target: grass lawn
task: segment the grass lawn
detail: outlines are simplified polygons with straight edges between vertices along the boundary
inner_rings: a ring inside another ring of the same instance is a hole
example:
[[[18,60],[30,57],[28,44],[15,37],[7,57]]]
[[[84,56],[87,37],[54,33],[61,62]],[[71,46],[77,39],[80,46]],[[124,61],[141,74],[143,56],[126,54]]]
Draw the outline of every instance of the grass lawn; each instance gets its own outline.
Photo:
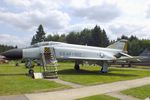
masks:
[[[109,72],[107,73],[100,73],[99,70],[100,68],[97,66],[81,66],[81,71],[76,72],[73,67],[74,65],[74,63],[59,63],[59,68],[58,66],[59,73],[58,71],[59,78],[63,80],[81,84],[83,85],[87,85],[100,84],[105,83],[118,81],[125,80],[140,78],[148,76],[150,76],[150,70],[139,70],[127,68],[109,68]],[[25,93],[38,92],[45,91],[49,91],[57,89],[68,88],[68,86],[66,86],[49,81],[41,79],[33,79],[27,76],[28,70],[23,66],[25,65],[20,65],[20,67],[15,67],[13,63],[9,64],[1,64],[0,67],[0,95],[20,94]],[[39,72],[40,68],[39,67],[35,67],[36,72]]]
[[[150,66],[133,66],[133,68],[137,68],[141,69],[150,70]]]
[[[78,100],[120,100],[117,98],[106,95],[93,95],[95,96],[91,96],[83,98],[77,99]]]
[[[18,94],[27,93],[36,92],[49,91],[57,89],[68,88],[68,86],[65,86],[54,82],[41,79],[33,79],[26,75],[28,71],[22,64],[20,67],[16,67],[12,64],[1,64],[0,67],[0,95],[9,95]]]
[[[150,76],[150,70],[139,70],[138,68],[138,70],[131,68],[132,69],[128,68],[115,68],[111,67],[109,68],[109,72],[107,73],[101,73],[99,72],[100,68],[97,66],[81,66],[81,70],[77,72],[78,71],[75,71],[73,66],[75,65],[72,63],[59,63],[60,67],[59,65],[59,73],[58,71],[59,78],[63,80],[72,82],[84,85],[88,85],[99,84],[113,82],[117,81],[128,80],[133,79],[140,78],[148,76]]]
[[[130,89],[122,91],[122,93],[136,97],[142,99],[146,99],[144,98],[150,97],[150,83],[149,85],[145,85],[143,86]]]

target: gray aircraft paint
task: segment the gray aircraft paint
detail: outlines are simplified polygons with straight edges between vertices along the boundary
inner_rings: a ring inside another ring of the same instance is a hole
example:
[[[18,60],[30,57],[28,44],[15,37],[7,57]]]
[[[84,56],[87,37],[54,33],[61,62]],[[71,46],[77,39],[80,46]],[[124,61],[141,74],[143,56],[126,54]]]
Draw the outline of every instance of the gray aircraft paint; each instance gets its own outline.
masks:
[[[70,44],[59,42],[42,42],[32,45],[29,47],[22,49],[15,49],[7,51],[1,54],[7,58],[11,58],[22,59],[20,58],[29,59],[27,60],[30,64],[32,59],[33,61],[34,59],[38,60],[43,63],[44,67],[48,62],[51,62],[56,61],[60,59],[70,60],[75,60],[75,69],[78,70],[79,66],[79,61],[83,60],[86,61],[86,60],[94,62],[102,66],[101,72],[105,72],[104,73],[108,71],[108,66],[109,68],[110,63],[116,61],[120,59],[122,60],[121,56],[125,56],[125,59],[134,58],[127,54],[126,53],[127,48],[126,41],[127,40],[121,40],[111,45],[106,48],[89,46],[81,45]],[[32,71],[30,68],[30,70],[28,71]],[[31,68],[31,65],[30,67]]]
[[[115,45],[111,45],[107,48],[96,47],[81,45],[70,44],[58,42],[54,42],[50,41],[52,42],[46,42],[38,43],[34,45],[30,46],[30,48],[24,49],[23,50],[23,58],[30,58],[34,59],[35,58],[39,59],[40,57],[40,53],[44,53],[44,48],[47,47],[51,49],[54,49],[55,55],[57,60],[58,59],[73,59],[90,60],[114,60],[118,59],[113,55],[120,53],[124,53],[124,51],[122,50],[125,43],[123,42],[116,42]],[[122,48],[120,49],[114,49],[115,47],[118,48]]]

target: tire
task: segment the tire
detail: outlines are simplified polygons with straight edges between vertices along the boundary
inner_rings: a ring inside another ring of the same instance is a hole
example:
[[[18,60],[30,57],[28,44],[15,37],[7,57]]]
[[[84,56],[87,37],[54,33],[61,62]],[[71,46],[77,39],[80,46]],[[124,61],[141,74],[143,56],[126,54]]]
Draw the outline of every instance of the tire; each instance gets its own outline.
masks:
[[[131,64],[128,64],[128,67],[131,67]]]
[[[81,70],[80,69],[79,65],[75,64],[74,69],[77,71]]]
[[[33,77],[34,75],[34,70],[32,69],[30,69],[28,73],[29,73],[29,75]]]

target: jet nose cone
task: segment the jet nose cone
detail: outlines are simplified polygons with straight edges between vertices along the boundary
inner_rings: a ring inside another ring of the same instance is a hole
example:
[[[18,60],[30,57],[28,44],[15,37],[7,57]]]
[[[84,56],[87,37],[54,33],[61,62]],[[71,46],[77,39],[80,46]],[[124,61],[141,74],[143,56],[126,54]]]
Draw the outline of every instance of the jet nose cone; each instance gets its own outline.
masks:
[[[13,50],[9,50],[5,52],[1,53],[1,55],[6,57],[6,59],[21,59],[22,57],[22,49],[11,49]]]

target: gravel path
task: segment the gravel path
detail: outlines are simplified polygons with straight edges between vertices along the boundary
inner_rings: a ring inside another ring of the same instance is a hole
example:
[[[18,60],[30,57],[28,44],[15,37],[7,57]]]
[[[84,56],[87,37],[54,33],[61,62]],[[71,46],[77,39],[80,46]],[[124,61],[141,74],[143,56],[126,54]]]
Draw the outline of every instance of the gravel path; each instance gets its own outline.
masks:
[[[65,81],[58,79],[45,79],[47,80],[54,81],[54,82],[62,84],[67,85],[73,88],[80,88],[85,86],[82,85],[73,83]]]
[[[0,100],[30,100],[24,95],[12,95],[10,96],[0,96]]]
[[[120,92],[112,92],[110,93],[106,93],[106,95],[107,95],[118,98],[121,100],[140,100],[140,99],[127,95],[119,93]]]
[[[25,94],[25,96],[31,100],[73,100],[79,98],[95,95],[101,94],[105,94],[107,93],[119,91],[127,89],[136,87],[148,84],[150,84],[150,77],[146,77],[146,78],[137,79],[133,80],[122,81],[110,83],[100,85],[90,86],[82,87],[80,88],[70,89],[58,91],[49,92],[41,93]]]

